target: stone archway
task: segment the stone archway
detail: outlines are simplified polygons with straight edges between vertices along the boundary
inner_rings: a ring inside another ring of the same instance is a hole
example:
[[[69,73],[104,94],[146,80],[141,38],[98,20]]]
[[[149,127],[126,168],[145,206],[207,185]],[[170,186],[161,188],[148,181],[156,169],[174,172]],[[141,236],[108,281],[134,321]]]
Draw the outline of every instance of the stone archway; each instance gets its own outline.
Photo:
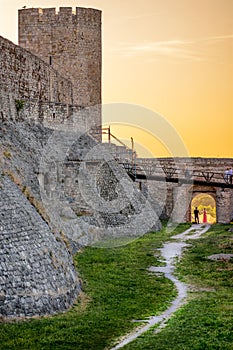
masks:
[[[233,202],[232,191],[231,189],[227,189],[205,186],[195,186],[195,184],[189,192],[190,196],[190,202],[186,217],[186,221],[189,222],[191,221],[191,206],[193,198],[200,193],[205,194],[212,196],[215,201],[216,205],[216,222],[219,223],[228,223],[232,220],[233,216]]]
[[[197,196],[202,195],[210,196],[214,200],[215,204],[216,212],[217,214],[217,191],[215,187],[201,186],[196,186],[194,185],[190,191],[190,202],[186,218],[188,222],[192,222],[192,217],[193,213],[192,206],[193,201]],[[216,213],[216,218],[215,222],[217,222],[217,215]],[[202,220],[202,217],[201,218]]]
[[[199,211],[199,217],[200,223],[203,223],[203,216],[204,208],[206,209],[207,215],[207,223],[211,224],[216,223],[216,196],[212,193],[207,193],[203,192],[205,193],[195,193],[193,196],[190,206],[191,212],[191,216],[190,221],[194,222],[194,216],[193,211],[194,213],[194,208],[197,207]]]
[[[164,218],[169,218],[171,222],[182,223],[187,222],[191,222],[191,216],[192,212],[191,207],[192,201],[195,196],[199,194],[203,194],[210,195],[214,199],[216,207],[216,223],[230,223],[233,219],[233,190],[230,188],[223,188],[218,186],[200,185],[183,184],[179,185],[171,183],[167,183],[167,190],[166,202],[164,205],[164,209],[162,214]]]

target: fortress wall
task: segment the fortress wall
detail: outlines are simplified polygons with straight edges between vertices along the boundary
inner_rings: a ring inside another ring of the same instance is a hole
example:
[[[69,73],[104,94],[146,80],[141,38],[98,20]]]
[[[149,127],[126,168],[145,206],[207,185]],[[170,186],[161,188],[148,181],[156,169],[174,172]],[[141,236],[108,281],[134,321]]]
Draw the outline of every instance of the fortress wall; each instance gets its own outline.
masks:
[[[44,62],[39,58],[4,38],[0,37],[0,120],[10,119],[15,120],[33,120],[39,122],[46,122],[48,126],[52,127],[56,124],[63,123],[72,116],[76,127],[80,125],[91,133],[97,139],[101,140],[101,134],[95,132],[101,128],[101,106],[99,105],[83,109],[83,107],[77,105],[73,105],[72,100],[73,92],[72,87],[72,83],[63,77],[49,65]],[[24,101],[24,108],[17,113],[15,103],[16,99]]]
[[[191,157],[189,158],[185,157],[169,158],[138,158],[136,163],[147,164],[153,166],[157,166],[159,161],[160,167],[166,167],[177,168],[184,171],[186,167],[190,167],[190,169],[203,169],[203,171],[212,171],[225,173],[224,172],[228,167],[233,167],[233,158],[213,158]]]
[[[232,210],[232,209],[233,189],[224,189],[218,188],[216,194],[217,207],[216,207],[218,222],[223,223],[228,223],[233,219]]]
[[[1,270],[0,283],[0,317],[4,319],[14,319],[52,314],[63,311],[70,307],[80,292],[81,287],[73,263],[72,258],[60,236],[55,236],[50,230],[46,223],[42,219],[35,209],[17,187],[7,177],[0,174],[0,266]]]
[[[60,102],[72,104],[72,84],[68,80],[64,78],[50,66],[34,55],[0,36],[0,84],[1,108],[0,112],[6,114],[7,112],[11,114],[13,109],[12,102],[16,99],[28,100],[33,99],[40,101],[47,101]]]
[[[9,118],[15,120],[23,120],[32,119],[40,122],[61,123],[74,114],[78,125],[82,124],[97,140],[102,141],[101,128],[102,122],[101,95],[101,11],[83,8],[76,8],[76,12],[72,13],[72,8],[61,8],[57,14],[54,7],[50,9],[27,9],[19,10],[19,47],[8,40],[0,37],[0,121]],[[24,100],[24,107],[18,114],[15,105],[16,100]],[[85,108],[85,113],[80,114],[81,108]]]
[[[55,129],[63,124],[65,124],[82,132],[88,132],[93,137],[98,140],[101,139],[101,135],[96,126],[96,118],[99,114],[100,106],[96,106],[91,109],[73,105],[56,102],[43,102],[36,99],[24,99],[24,105],[22,110],[17,113],[15,103],[15,99],[13,94],[0,89],[0,104],[1,108],[0,113],[0,121],[11,120],[23,122],[26,121],[36,123],[41,123],[48,128]]]
[[[68,103],[72,104],[72,85],[68,80],[64,78],[50,66],[34,55],[0,36],[0,53],[1,51],[0,60],[0,82],[5,91],[10,92],[19,98],[26,99],[37,99],[41,101],[50,101]]]
[[[12,92],[7,90],[7,86],[2,86],[1,81],[0,82],[0,120],[2,121],[6,119],[13,119],[16,114],[15,99],[15,94]],[[0,74],[2,73],[1,71]]]
[[[60,125],[66,122],[70,118],[75,117],[76,126],[77,128],[80,124],[82,127],[86,127],[87,120],[85,120],[81,113],[83,109],[79,106],[69,105],[71,104],[66,104],[58,102],[43,102],[33,99],[25,100],[25,104],[23,110],[18,113],[18,119],[22,121],[23,120],[32,120],[36,122],[40,122],[46,124],[46,126],[52,127],[56,125]]]

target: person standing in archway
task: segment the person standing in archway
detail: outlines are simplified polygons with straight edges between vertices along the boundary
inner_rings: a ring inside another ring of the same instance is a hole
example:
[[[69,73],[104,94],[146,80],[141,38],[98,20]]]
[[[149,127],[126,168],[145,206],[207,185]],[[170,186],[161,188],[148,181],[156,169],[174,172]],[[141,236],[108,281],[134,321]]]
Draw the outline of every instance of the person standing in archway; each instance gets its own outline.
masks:
[[[205,208],[204,207],[203,216],[203,223],[207,223],[207,213]]]
[[[195,223],[199,224],[199,211],[197,207],[195,207],[194,214]]]

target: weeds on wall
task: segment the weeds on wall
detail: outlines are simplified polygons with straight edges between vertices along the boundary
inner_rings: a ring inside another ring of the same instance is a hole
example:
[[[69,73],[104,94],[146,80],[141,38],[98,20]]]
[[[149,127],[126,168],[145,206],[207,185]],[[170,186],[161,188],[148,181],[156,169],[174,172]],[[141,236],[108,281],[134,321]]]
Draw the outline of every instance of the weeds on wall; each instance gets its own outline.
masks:
[[[4,157],[10,159],[12,158],[12,155],[10,151],[6,150],[4,150],[3,153]]]
[[[15,101],[15,105],[17,113],[18,115],[19,113],[24,107],[24,101],[19,99],[16,99]]]

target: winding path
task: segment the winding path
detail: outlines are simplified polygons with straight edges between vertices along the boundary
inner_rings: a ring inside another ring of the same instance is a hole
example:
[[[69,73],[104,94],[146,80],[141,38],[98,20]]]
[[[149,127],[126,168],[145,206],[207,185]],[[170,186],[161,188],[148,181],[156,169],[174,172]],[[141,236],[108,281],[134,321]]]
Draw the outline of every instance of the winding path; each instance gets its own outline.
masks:
[[[197,225],[193,225],[187,230],[180,234],[172,236],[171,239],[175,241],[165,243],[161,249],[159,249],[161,255],[164,260],[160,260],[167,265],[163,267],[159,267],[151,266],[149,269],[150,272],[163,273],[165,277],[171,280],[175,285],[177,289],[178,294],[175,300],[171,303],[170,307],[166,310],[159,316],[153,316],[146,320],[139,320],[136,322],[143,322],[147,324],[129,334],[123,338],[123,340],[110,350],[115,350],[119,349],[123,347],[127,344],[131,342],[157,324],[160,325],[156,329],[154,333],[158,333],[165,326],[166,322],[171,316],[183,303],[187,295],[187,291],[188,287],[184,283],[180,281],[174,276],[175,262],[175,258],[180,258],[182,254],[184,248],[191,245],[186,243],[186,240],[199,238],[203,234],[211,227],[207,224],[199,224]]]

